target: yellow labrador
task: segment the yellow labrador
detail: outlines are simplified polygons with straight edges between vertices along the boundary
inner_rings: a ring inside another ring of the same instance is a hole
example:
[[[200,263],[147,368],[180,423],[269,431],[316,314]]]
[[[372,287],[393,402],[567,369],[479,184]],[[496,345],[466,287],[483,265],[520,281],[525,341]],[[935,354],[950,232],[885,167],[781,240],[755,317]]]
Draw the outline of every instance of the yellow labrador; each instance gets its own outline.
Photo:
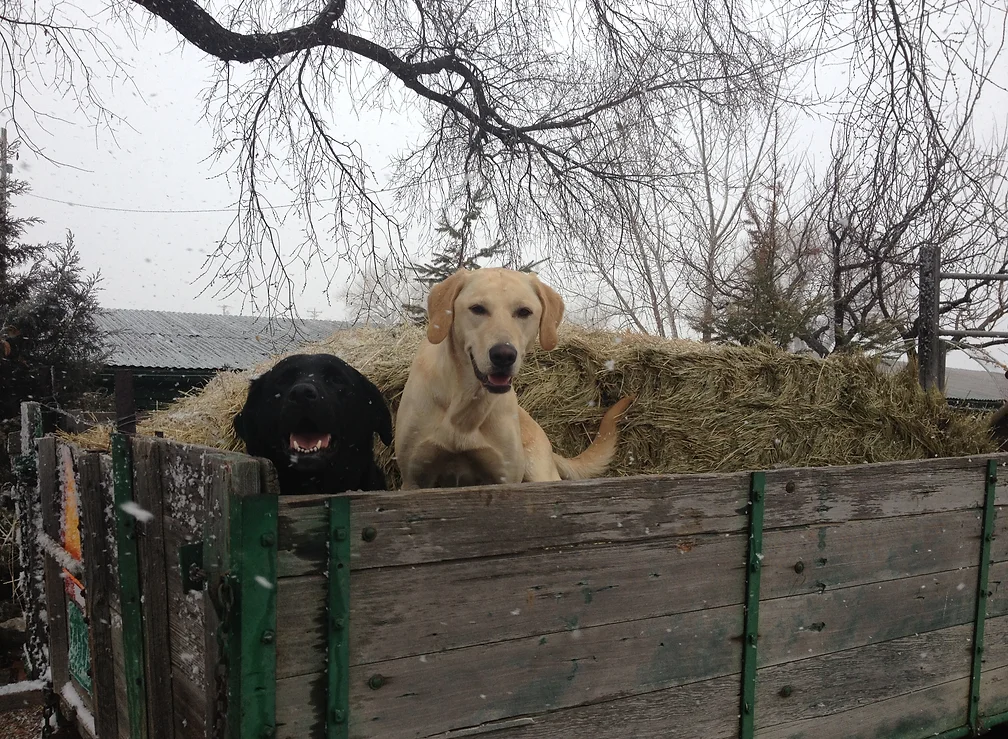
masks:
[[[461,270],[432,288],[428,300],[428,333],[414,360],[398,409],[395,433],[395,452],[405,488],[457,486],[591,478],[605,472],[615,452],[618,434],[616,422],[633,400],[629,397],[620,400],[604,414],[596,439],[577,457],[569,459],[556,455],[544,431],[519,404],[510,384],[521,368],[524,353],[531,349],[538,335],[543,349],[551,350],[557,345],[557,329],[565,309],[560,295],[533,275],[505,269],[489,268],[472,271]]]

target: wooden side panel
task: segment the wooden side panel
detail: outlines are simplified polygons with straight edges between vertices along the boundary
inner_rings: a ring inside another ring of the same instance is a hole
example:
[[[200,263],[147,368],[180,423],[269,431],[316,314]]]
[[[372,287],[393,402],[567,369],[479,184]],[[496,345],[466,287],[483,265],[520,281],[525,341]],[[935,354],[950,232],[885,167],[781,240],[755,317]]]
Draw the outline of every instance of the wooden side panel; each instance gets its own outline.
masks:
[[[351,516],[355,527],[352,552],[355,569],[392,566],[511,554],[604,541],[614,543],[743,531],[746,525],[745,508],[748,496],[748,476],[744,474],[679,476],[645,476],[569,482],[560,485],[531,483],[512,488],[464,488],[445,490],[352,494]],[[281,577],[324,572],[326,559],[324,495],[283,499],[279,535],[282,546],[278,563]],[[362,542],[360,532],[364,527],[375,527],[378,537],[372,542]]]
[[[91,666],[95,727],[99,738],[118,736],[118,726],[114,670],[113,633],[109,603],[110,593],[117,586],[110,576],[112,556],[105,533],[106,525],[106,501],[102,489],[102,480],[99,456],[95,453],[85,453],[78,458],[79,480],[79,498],[81,506],[82,549],[85,571],[86,601],[91,641]]]
[[[66,601],[60,565],[50,556],[44,556],[46,607],[49,629],[49,659],[53,686],[57,690],[69,681],[68,662],[68,637],[66,619]],[[60,542],[60,529],[59,506],[62,499],[56,467],[56,443],[54,437],[48,436],[38,440],[38,474],[43,530],[54,542]]]
[[[161,445],[155,440],[142,437],[132,437],[134,499],[138,507],[138,559],[140,571],[144,633],[145,677],[147,692],[148,736],[152,739],[173,739],[174,733],[171,661],[168,622],[169,618],[166,579],[166,559],[162,480]]]
[[[822,468],[775,470],[767,473],[765,527],[770,528],[800,525],[815,525],[857,520],[875,519],[956,510],[981,508],[985,489],[986,463],[990,455],[968,459],[942,459],[888,463],[865,466],[842,466]]]

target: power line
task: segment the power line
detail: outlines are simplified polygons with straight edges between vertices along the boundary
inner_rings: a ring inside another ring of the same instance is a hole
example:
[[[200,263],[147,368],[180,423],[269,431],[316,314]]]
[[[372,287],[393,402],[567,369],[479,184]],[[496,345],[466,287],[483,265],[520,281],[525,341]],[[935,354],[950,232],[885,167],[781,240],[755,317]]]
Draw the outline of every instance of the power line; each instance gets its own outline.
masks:
[[[103,211],[151,214],[190,214],[230,212],[236,204],[223,208],[185,209],[127,208],[80,203],[47,197],[28,192],[23,194],[37,199],[73,207]],[[271,206],[275,209],[290,206]]]

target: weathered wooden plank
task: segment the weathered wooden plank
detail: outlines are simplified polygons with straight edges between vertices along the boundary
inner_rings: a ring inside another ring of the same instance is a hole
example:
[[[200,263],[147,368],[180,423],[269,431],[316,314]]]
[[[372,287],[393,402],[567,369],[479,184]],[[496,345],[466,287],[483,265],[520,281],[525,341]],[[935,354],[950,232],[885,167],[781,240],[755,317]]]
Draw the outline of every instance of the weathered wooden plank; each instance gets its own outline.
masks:
[[[761,667],[909,636],[920,633],[973,622],[976,596],[977,567],[958,570],[769,600],[761,604],[761,613],[765,616],[761,627],[759,657]],[[991,603],[991,612],[997,615],[1008,605],[1004,597]],[[992,568],[1000,576],[1008,575],[1008,567],[1001,563]]]
[[[980,715],[995,715],[1008,711],[1008,615],[992,615],[989,607],[986,623],[982,669],[980,684]],[[1004,607],[997,610],[1005,611]]]
[[[201,682],[194,682],[189,674],[173,665],[172,669],[173,677],[172,682],[176,703],[174,712],[175,730],[176,737],[184,737],[201,738],[206,736],[205,721],[205,698],[206,686]]]
[[[21,453],[25,466],[16,478],[15,507],[19,532],[19,559],[21,566],[21,581],[25,590],[25,669],[30,679],[41,679],[49,667],[46,647],[47,625],[42,611],[46,598],[45,573],[45,559],[39,539],[38,523],[41,519],[41,506],[37,485],[37,452],[36,439],[45,435],[42,408],[38,402],[22,402],[21,407]]]
[[[235,695],[241,684],[239,664],[227,661],[228,672],[226,677],[218,674],[217,667],[224,664],[223,659],[230,656],[237,658],[240,645],[234,630],[235,624],[232,619],[227,635],[219,629],[219,616],[212,604],[217,597],[218,576],[230,570],[232,554],[229,549],[232,540],[230,502],[233,497],[258,495],[262,475],[260,462],[252,458],[233,455],[225,459],[213,458],[208,455],[206,459],[208,484],[204,505],[206,520],[204,546],[204,568],[209,575],[208,586],[213,592],[204,609],[204,643],[205,700],[204,723],[212,732],[225,716],[232,731],[240,718],[237,707],[229,705],[228,689]],[[223,639],[225,643],[220,645],[217,638]]]
[[[204,601],[205,595],[203,591],[183,592],[181,574],[178,562],[178,543],[169,535],[165,538],[169,545],[166,552],[168,561],[166,572],[166,582],[168,605],[170,612],[168,621],[171,652],[171,663],[175,669],[183,671],[192,682],[203,685],[205,674]]]
[[[767,473],[767,503],[765,524],[767,528],[798,525],[812,525],[982,507],[987,460],[992,458],[1008,462],[1008,454],[940,459],[819,468],[775,470]],[[1001,504],[1008,503],[1008,495],[999,493],[998,499]]]
[[[112,630],[112,653],[116,699],[118,735],[121,739],[141,739],[138,737],[132,737],[130,723],[126,677],[125,656],[123,640],[123,629],[122,618],[117,606],[110,604],[110,618]]]
[[[91,647],[92,693],[96,731],[100,737],[112,737],[118,734],[116,691],[114,676],[111,616],[109,605],[109,593],[116,585],[110,578],[110,562],[111,558],[105,534],[106,520],[106,497],[103,493],[99,456],[95,453],[86,453],[77,458],[79,481],[78,491],[81,509],[82,549],[85,571],[86,601]]]
[[[971,509],[937,513],[767,531],[764,535],[764,553],[761,589],[761,598],[767,599],[958,569],[978,565],[980,556],[980,511]]]
[[[969,676],[971,668],[973,625],[965,624],[953,627],[782,664],[760,670],[757,679],[758,724],[762,729],[819,718],[825,722],[835,715],[851,709],[896,697]],[[954,711],[958,724],[965,725],[968,701],[964,698]],[[993,635],[1003,639],[1004,633]]]
[[[145,677],[147,692],[148,736],[152,739],[172,739],[174,734],[172,681],[170,668],[171,658],[169,637],[163,499],[160,447],[156,440],[142,437],[132,437],[133,470],[134,474],[133,488],[135,503],[143,513],[138,516],[138,558],[141,577],[142,609],[144,629]]]
[[[69,680],[68,661],[68,637],[66,619],[66,606],[64,586],[60,565],[50,556],[46,556],[44,560],[46,607],[49,636],[49,662],[53,686],[61,686]],[[55,542],[61,541],[59,510],[62,498],[56,467],[56,443],[54,437],[49,436],[38,440],[38,479],[43,531]]]
[[[891,739],[921,739],[963,726],[965,722],[965,707],[969,694],[969,678],[960,678],[911,693],[862,706],[831,716],[829,720],[816,717],[797,722],[762,729],[757,726],[756,737],[760,739]]]
[[[366,568],[528,552],[547,548],[587,543],[640,541],[742,531],[746,527],[745,509],[748,493],[748,476],[744,474],[679,476],[645,476],[504,487],[462,488],[446,490],[352,494],[351,518],[355,528],[352,552],[354,571]],[[325,572],[325,496],[281,497],[279,573],[281,577]],[[376,528],[377,539],[363,543],[359,532],[365,527]]]
[[[357,721],[351,712],[350,735],[352,739],[402,739],[406,737],[440,737],[444,739],[489,735],[494,739],[571,739],[575,737],[599,736],[608,739],[664,739],[668,737],[686,739],[733,739],[737,736],[740,675],[735,674],[634,696],[479,724],[448,732],[430,731],[422,724],[400,726],[396,729],[380,722],[364,723]],[[324,726],[319,721],[324,709],[324,675],[317,675],[316,712],[306,709],[291,712],[290,707],[302,699],[304,688],[298,679],[278,681],[278,739],[324,739]],[[353,686],[357,690],[368,690],[367,686]]]
[[[308,675],[301,675],[277,680],[276,706],[277,732],[278,739],[326,739],[327,676],[324,671]],[[394,738],[379,731],[375,734],[368,734],[366,729],[362,732],[356,728],[356,719],[351,709],[350,720],[350,736],[354,738],[370,736]],[[350,685],[351,693],[368,689],[366,685]]]
[[[731,606],[590,628],[572,624],[565,630],[539,636],[360,666],[351,667],[351,720],[356,727],[374,727],[370,736],[409,736],[420,727],[430,734],[526,714],[638,694],[735,673],[739,670],[742,606]],[[317,674],[284,679],[283,695],[302,710],[313,705],[311,691],[317,684]],[[376,690],[368,689],[369,679],[377,673],[384,678],[384,686]],[[290,720],[290,706],[281,716]]]
[[[566,548],[520,556],[439,563],[421,567],[369,569],[355,572],[351,580],[351,665],[372,662],[554,632],[574,624],[586,627],[740,603],[744,580],[745,535],[739,534],[684,537],[626,545]],[[327,631],[325,622],[326,578],[321,575],[280,579],[278,586],[278,678],[324,670]]]

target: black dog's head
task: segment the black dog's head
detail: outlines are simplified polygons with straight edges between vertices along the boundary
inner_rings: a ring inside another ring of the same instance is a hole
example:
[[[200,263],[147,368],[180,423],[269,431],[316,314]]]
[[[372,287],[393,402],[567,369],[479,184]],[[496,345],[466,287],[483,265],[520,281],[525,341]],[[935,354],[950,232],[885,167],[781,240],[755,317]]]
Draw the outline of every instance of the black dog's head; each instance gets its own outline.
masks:
[[[380,392],[368,379],[338,357],[327,354],[297,354],[283,359],[270,370],[252,381],[244,407],[233,419],[235,432],[245,443],[248,454],[269,458],[276,465],[282,493],[304,492],[310,482],[321,492],[339,492],[356,489],[385,489],[386,483],[373,458],[373,437],[376,433],[387,446],[392,444],[392,426],[390,413]]]

